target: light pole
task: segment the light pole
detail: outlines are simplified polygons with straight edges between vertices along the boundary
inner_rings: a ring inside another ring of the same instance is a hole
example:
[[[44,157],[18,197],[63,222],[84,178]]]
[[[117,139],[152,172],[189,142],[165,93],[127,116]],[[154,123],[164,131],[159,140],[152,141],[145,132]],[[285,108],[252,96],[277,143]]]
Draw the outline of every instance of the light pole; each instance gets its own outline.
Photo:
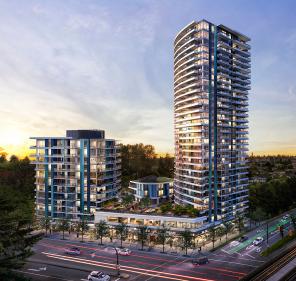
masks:
[[[269,225],[267,221],[266,228],[267,242],[267,246],[269,242]]]
[[[114,247],[114,248],[116,252],[116,261],[117,275],[119,278],[120,274],[120,269],[119,260],[119,256],[118,251],[116,247]]]

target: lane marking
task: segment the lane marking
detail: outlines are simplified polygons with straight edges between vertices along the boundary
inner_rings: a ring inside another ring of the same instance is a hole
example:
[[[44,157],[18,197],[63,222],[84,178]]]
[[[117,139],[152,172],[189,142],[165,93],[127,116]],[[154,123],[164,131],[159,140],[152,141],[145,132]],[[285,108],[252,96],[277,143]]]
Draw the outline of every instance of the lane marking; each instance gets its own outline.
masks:
[[[162,272],[148,269],[140,268],[136,268],[122,265],[120,270],[128,271],[136,273],[142,273],[146,275],[164,278],[166,279],[179,280],[185,280],[190,279],[204,281],[215,281],[212,279],[199,278],[197,277],[184,275],[168,273],[169,272]],[[104,262],[93,261],[91,260],[73,257],[64,256],[60,255],[43,252],[41,252],[49,257],[58,259],[62,260],[71,261],[79,263],[94,265],[100,266],[113,269],[116,269],[116,265]],[[187,278],[185,279],[180,279],[175,277]],[[176,276],[174,277],[169,277],[171,276]],[[165,276],[165,275],[169,275],[170,276]],[[150,272],[152,273],[147,273]]]
[[[235,262],[229,261],[225,261],[212,259],[208,259],[211,261],[215,261],[224,263],[235,264],[247,266],[255,268],[257,268],[257,266],[255,266],[247,264]]]
[[[237,259],[249,261],[256,261],[257,263],[257,260],[253,260],[256,258],[248,254],[244,254],[236,253],[240,256],[235,259]],[[210,256],[214,255],[215,256],[227,258],[228,257],[223,256],[223,255],[211,253]],[[245,258],[242,256],[247,255],[253,259],[251,259]],[[258,262],[260,262],[264,263],[264,261],[259,261],[258,259]]]
[[[153,268],[152,269],[154,270],[164,266],[166,264],[170,262],[166,262],[161,264],[157,266],[156,266]],[[132,280],[136,279],[137,278],[143,274],[140,274],[131,279]],[[146,279],[144,280],[147,281],[151,279],[155,277],[152,276],[150,277],[149,277]],[[173,260],[175,260],[179,259],[179,257],[177,257]],[[176,265],[179,264],[178,262]],[[183,263],[185,261],[184,259]]]
[[[66,279],[58,277],[56,277],[48,275],[36,273],[24,271],[18,270],[14,270],[14,271],[26,274],[29,274],[38,276],[42,277],[51,278],[64,281],[75,281],[71,279]]]
[[[158,264],[150,262],[139,261],[131,258],[135,255],[133,255],[129,258],[127,259],[121,259],[121,263],[130,264],[131,262],[135,264],[144,265],[148,265],[149,267],[153,266],[160,267],[164,267],[164,271],[166,268],[165,264],[169,264],[169,263],[173,264],[169,267],[173,268],[177,269],[177,270],[185,272],[196,273],[196,271],[191,270],[187,269],[183,269],[176,266],[180,263],[175,261],[180,258],[180,259],[183,257],[174,257],[174,259],[167,260],[161,264],[158,261]],[[111,256],[98,255],[94,254],[95,253],[89,254],[85,253],[85,255],[90,255],[92,259],[96,257],[101,259],[102,258],[106,260],[115,261],[116,261],[116,258]],[[48,248],[52,247],[56,249],[61,249],[61,247],[57,247],[48,245],[49,246],[45,246]],[[206,275],[207,274],[203,272],[199,272],[199,274],[204,275]],[[186,259],[185,258],[183,262],[185,262],[188,260]],[[50,252],[50,253],[55,254],[55,253]],[[137,268],[139,267],[134,267]]]
[[[181,263],[186,261],[188,260],[178,256],[173,259],[167,260],[166,259],[167,263],[171,263],[174,264],[169,266],[170,268],[174,268],[179,271],[187,272],[195,274],[197,273],[196,270],[181,268],[177,267],[176,265],[180,264],[180,262],[175,263],[177,259],[184,259],[183,261],[181,260]],[[246,274],[242,272],[237,272],[230,269],[224,269],[217,267],[211,267],[212,269],[217,270],[222,272],[226,272],[233,275],[232,277],[239,278],[237,277],[242,277],[238,275],[240,275],[244,276]],[[154,264],[153,264],[145,262],[141,262],[129,259],[125,260],[123,258],[122,262],[128,263],[133,262],[139,264],[145,264],[149,266],[152,265],[156,265]],[[116,258],[103,256],[97,255],[95,255],[95,257],[102,258],[114,261],[116,260]],[[57,247],[47,244],[45,244],[47,248],[48,248],[52,247],[57,249],[61,249],[61,247]],[[199,271],[198,274],[202,275],[206,275],[209,273]],[[160,265],[159,267],[164,267],[164,270],[166,270],[167,266]],[[134,267],[137,268],[139,267]]]

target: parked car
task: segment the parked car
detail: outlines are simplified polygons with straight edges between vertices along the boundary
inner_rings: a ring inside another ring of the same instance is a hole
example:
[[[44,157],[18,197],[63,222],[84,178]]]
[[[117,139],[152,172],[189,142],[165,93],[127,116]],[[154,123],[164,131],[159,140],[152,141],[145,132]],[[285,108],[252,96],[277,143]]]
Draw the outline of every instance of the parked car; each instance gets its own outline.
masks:
[[[202,258],[197,258],[193,260],[192,259],[192,264],[195,265],[201,265],[208,264],[209,262],[208,258],[206,257],[200,257]]]
[[[239,242],[244,242],[248,240],[249,238],[246,236],[242,236],[239,238]]]
[[[100,271],[92,271],[88,276],[88,281],[107,281],[111,280],[110,276]]]
[[[71,255],[80,255],[81,253],[80,249],[76,247],[72,247],[65,249],[65,253]]]
[[[260,245],[264,240],[264,238],[262,237],[258,237],[253,241],[253,245],[256,246]]]
[[[124,248],[122,249],[118,249],[118,254],[120,255],[127,256],[131,255],[131,250],[127,249],[129,248]]]

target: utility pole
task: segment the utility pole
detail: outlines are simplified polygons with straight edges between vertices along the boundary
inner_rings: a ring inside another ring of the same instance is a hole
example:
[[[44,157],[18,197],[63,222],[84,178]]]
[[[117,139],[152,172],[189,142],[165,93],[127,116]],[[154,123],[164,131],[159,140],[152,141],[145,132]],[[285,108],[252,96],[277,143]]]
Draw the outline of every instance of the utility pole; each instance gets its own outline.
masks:
[[[120,274],[120,269],[119,260],[119,256],[118,251],[116,247],[114,247],[114,248],[116,252],[116,261],[117,275],[119,278]]]
[[[266,231],[267,241],[267,246],[269,242],[269,225],[267,221],[266,227]]]

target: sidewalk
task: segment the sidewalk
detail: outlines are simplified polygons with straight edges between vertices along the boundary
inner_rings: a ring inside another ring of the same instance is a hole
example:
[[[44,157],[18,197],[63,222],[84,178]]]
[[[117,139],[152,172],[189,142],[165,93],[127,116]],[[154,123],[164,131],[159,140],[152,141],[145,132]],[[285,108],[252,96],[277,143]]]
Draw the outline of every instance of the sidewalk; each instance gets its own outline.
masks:
[[[180,247],[174,247],[176,246],[171,247],[166,244],[164,250],[165,248],[165,253],[162,253],[163,248],[161,244],[155,244],[152,246],[144,245],[144,252],[150,252],[164,254],[176,256],[181,256],[185,255],[185,250],[182,251]],[[86,234],[84,237],[84,243],[95,245],[99,247],[120,247],[120,239],[113,238],[111,243],[110,238],[103,238],[103,245],[100,245],[100,240],[91,239],[90,235]],[[122,242],[122,246],[131,250],[141,251],[141,242],[132,241],[128,240]],[[201,244],[203,254],[208,254],[212,248],[212,241],[206,241],[208,242],[198,243],[198,248]],[[78,242],[82,241],[81,235],[77,238],[76,233],[71,233],[70,236],[68,232],[65,235],[65,240]],[[48,234],[47,238],[62,240],[62,233],[56,232],[52,232],[54,233]],[[198,253],[198,249],[194,249],[188,248],[187,256],[193,256]],[[219,239],[215,241],[215,248],[226,242],[225,235],[221,240]],[[227,242],[239,235],[237,231],[228,235]]]

